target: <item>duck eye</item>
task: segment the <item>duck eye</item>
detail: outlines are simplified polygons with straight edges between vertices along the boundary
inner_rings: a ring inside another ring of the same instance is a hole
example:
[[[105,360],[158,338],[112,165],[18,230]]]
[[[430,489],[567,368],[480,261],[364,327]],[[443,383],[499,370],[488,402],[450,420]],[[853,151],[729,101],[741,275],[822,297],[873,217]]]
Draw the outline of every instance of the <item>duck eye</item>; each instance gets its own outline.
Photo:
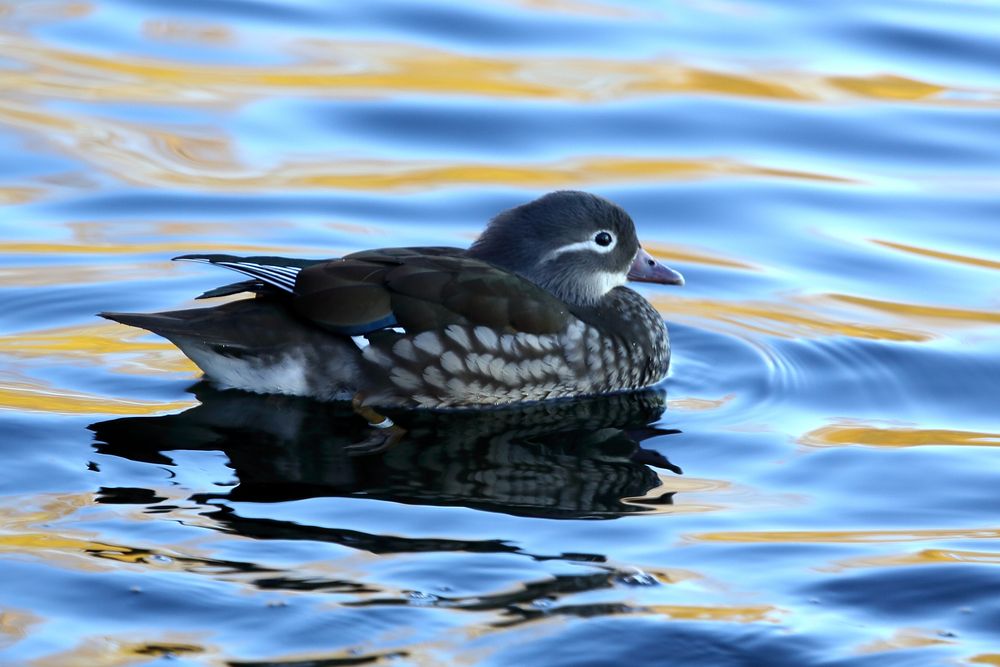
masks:
[[[594,238],[594,242],[601,246],[606,247],[612,244],[613,240],[612,236],[609,232],[603,231],[597,234]]]

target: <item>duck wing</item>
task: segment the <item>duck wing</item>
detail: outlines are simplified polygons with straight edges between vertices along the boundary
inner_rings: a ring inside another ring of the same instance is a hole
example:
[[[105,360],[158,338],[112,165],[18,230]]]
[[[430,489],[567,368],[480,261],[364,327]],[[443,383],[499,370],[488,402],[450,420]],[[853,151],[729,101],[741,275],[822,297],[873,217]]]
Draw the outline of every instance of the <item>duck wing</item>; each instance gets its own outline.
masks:
[[[264,285],[285,295],[291,308],[298,316],[335,333],[353,336],[368,334],[385,328],[398,327],[411,335],[430,330],[440,330],[452,324],[463,326],[484,326],[499,332],[521,332],[535,334],[550,334],[563,331],[572,316],[563,302],[525,278],[466,255],[465,251],[455,248],[432,247],[428,248],[392,248],[364,251],[329,260],[295,260],[272,257],[239,257],[228,255],[189,255],[177,259],[205,262],[222,266],[249,276],[255,280],[236,285]]]

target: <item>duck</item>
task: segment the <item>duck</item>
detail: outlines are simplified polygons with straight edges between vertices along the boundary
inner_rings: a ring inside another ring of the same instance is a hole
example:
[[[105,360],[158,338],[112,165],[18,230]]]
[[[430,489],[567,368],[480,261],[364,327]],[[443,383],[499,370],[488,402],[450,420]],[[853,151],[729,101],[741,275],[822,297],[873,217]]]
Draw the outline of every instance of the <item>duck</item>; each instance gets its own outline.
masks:
[[[205,378],[219,388],[308,397],[323,401],[349,400],[361,408],[450,409],[483,408],[643,390],[665,380],[672,351],[664,319],[642,295],[626,286],[627,281],[683,286],[684,276],[654,259],[639,243],[634,222],[622,207],[592,193],[557,191],[497,214],[468,249],[445,247],[395,247],[366,250],[327,260],[195,253],[173,259],[218,266],[244,275],[243,280],[204,292],[197,299],[251,295],[212,307],[149,313],[103,312],[99,316],[165,337],[204,372]]]

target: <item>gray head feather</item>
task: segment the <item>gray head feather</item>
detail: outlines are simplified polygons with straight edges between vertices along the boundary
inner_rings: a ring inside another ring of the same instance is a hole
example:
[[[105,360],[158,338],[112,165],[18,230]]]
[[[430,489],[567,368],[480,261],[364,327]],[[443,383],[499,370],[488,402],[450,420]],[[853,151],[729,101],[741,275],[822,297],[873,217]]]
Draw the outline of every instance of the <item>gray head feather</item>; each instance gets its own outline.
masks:
[[[469,255],[519,274],[551,292],[563,300],[573,304],[590,305],[597,301],[613,287],[624,284],[630,266],[639,248],[633,221],[623,209],[610,201],[589,193],[577,191],[558,191],[498,214],[470,248]],[[606,250],[592,243],[596,235],[604,231],[610,232],[615,240]]]

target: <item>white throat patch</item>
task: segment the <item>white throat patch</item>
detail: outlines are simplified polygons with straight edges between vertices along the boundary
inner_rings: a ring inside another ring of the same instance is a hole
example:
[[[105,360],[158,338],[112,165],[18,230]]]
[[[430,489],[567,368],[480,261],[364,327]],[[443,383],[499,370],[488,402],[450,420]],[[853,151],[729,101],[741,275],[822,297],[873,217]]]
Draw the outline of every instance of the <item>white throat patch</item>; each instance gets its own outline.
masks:
[[[592,285],[593,289],[594,301],[598,300],[610,291],[615,288],[626,284],[627,276],[621,273],[605,272],[594,272],[587,284]]]

